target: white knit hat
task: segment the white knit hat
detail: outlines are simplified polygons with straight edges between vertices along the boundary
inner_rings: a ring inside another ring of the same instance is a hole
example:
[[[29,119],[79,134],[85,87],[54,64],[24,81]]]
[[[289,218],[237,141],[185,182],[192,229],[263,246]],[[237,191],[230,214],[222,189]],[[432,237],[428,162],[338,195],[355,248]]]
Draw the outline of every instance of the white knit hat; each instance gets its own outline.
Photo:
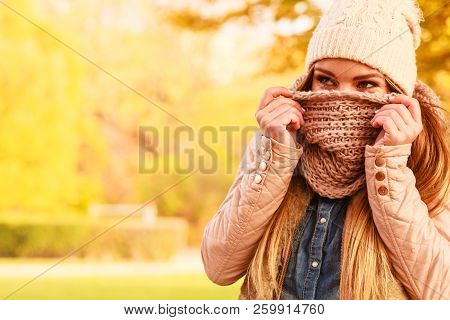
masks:
[[[421,32],[420,23],[423,19],[423,14],[415,0],[334,0],[331,6],[321,18],[308,44],[306,60],[306,71],[310,68],[313,63],[324,58],[344,58],[358,61],[378,70],[399,86],[407,95],[412,96],[417,76],[417,71],[415,50],[419,47]]]

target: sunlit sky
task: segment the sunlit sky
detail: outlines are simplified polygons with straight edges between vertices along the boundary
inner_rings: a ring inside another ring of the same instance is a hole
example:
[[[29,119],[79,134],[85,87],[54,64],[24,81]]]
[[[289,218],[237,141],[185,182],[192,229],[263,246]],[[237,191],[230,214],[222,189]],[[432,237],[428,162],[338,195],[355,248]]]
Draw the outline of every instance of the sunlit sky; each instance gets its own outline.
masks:
[[[297,20],[284,19],[274,22],[273,11],[261,9],[257,24],[250,25],[243,21],[234,20],[227,23],[212,37],[209,46],[209,56],[205,63],[210,73],[219,84],[227,84],[236,77],[244,76],[259,69],[264,61],[264,50],[270,46],[274,40],[273,34],[301,36],[302,32],[311,28],[312,20],[307,17],[301,16]],[[103,5],[98,19],[87,18],[86,23],[94,23],[93,28],[100,24],[111,29],[124,29],[137,33],[152,25],[148,12],[142,9],[142,0],[129,0],[116,3],[112,6]],[[216,1],[194,0],[154,0],[150,3],[159,7],[182,8],[191,8],[205,17],[220,15],[227,11],[242,8],[246,1],[240,0],[220,0]],[[72,2],[68,0],[48,0],[54,8],[64,14],[69,14],[72,6],[76,6],[76,2]],[[313,0],[318,6],[324,10],[330,5],[332,0]],[[300,14],[306,9],[306,5],[300,1],[295,7],[295,11]]]
[[[293,21],[286,19],[282,19],[276,22],[270,9],[260,12],[261,21],[260,19],[256,25],[249,25],[244,22],[234,20],[226,24],[219,30],[210,43],[210,58],[208,64],[209,72],[218,83],[224,85],[232,81],[235,77],[244,76],[261,68],[261,65],[264,61],[264,55],[259,54],[266,48],[269,48],[274,40],[273,35],[277,33],[285,36],[299,34],[311,28],[312,20],[306,17],[300,17]],[[246,2],[242,0],[226,0],[212,1],[208,2],[204,0],[154,0],[158,6],[169,6],[173,8],[191,8],[205,17],[209,17],[222,14],[228,11],[242,8]],[[330,5],[332,0],[313,0],[323,11]],[[306,9],[306,5],[300,1],[294,8],[300,14]]]
[[[211,44],[211,49],[214,57],[210,60],[209,68],[218,83],[225,84],[231,81],[237,76],[243,76],[260,68],[260,64],[264,62],[264,57],[257,53],[266,48],[268,48],[274,40],[272,36],[275,33],[286,35],[300,34],[311,27],[312,21],[305,17],[301,17],[294,21],[283,19],[274,24],[272,12],[268,10],[262,14],[263,19],[256,25],[251,26],[237,22],[228,23],[219,31]],[[314,0],[324,11],[331,2],[330,0]],[[295,9],[300,13],[304,10],[300,4]],[[236,2],[242,3],[241,0]],[[237,1],[229,1],[231,3]]]

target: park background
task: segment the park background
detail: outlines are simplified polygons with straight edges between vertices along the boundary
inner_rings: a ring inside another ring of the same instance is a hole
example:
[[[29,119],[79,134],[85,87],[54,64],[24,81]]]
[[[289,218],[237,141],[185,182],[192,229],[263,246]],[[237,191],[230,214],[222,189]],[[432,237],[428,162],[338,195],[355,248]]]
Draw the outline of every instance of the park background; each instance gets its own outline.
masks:
[[[0,8],[0,297],[11,299],[237,299],[242,279],[230,286],[221,287],[212,283],[204,274],[199,247],[204,227],[218,208],[233,180],[245,146],[250,136],[241,136],[241,128],[256,126],[254,112],[265,89],[272,86],[289,86],[303,72],[307,43],[322,11],[331,1],[238,1],[110,0],[106,1],[52,0],[1,0]],[[450,98],[450,7],[441,1],[419,1],[424,14],[422,43],[417,52],[419,78],[435,89],[448,109]],[[208,138],[209,152],[198,145],[198,133],[205,127],[217,129],[218,139]],[[213,172],[198,169],[198,158],[211,158],[211,150],[217,156]],[[190,127],[194,137],[174,137],[178,127]],[[231,145],[223,127],[236,128]],[[189,154],[186,150],[193,150],[195,160],[192,169]],[[158,140],[148,133],[150,128],[158,131]],[[155,163],[160,164],[156,170],[148,169]]]

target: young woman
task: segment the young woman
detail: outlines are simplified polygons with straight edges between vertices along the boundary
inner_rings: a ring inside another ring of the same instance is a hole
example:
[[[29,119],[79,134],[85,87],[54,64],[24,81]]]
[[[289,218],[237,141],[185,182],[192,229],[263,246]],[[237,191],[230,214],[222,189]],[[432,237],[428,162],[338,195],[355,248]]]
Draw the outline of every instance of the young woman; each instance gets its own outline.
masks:
[[[201,251],[206,273],[213,282],[222,285],[232,284],[245,275],[239,299],[450,299],[450,207],[449,203],[450,159],[447,116],[437,96],[427,85],[417,79],[415,52],[420,43],[420,28],[421,12],[414,1],[381,0],[375,1],[341,0],[335,2],[322,17],[308,45],[306,66],[308,73],[296,80],[292,88],[276,87],[267,89],[255,114],[260,128],[251,141],[227,196],[204,231]]]

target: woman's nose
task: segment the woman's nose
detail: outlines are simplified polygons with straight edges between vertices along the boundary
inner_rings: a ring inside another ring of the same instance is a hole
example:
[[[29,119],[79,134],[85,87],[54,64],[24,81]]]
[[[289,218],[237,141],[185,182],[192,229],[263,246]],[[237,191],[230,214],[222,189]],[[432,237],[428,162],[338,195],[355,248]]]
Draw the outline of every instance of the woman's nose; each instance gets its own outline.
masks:
[[[340,83],[338,87],[338,90],[354,90],[352,83]]]

